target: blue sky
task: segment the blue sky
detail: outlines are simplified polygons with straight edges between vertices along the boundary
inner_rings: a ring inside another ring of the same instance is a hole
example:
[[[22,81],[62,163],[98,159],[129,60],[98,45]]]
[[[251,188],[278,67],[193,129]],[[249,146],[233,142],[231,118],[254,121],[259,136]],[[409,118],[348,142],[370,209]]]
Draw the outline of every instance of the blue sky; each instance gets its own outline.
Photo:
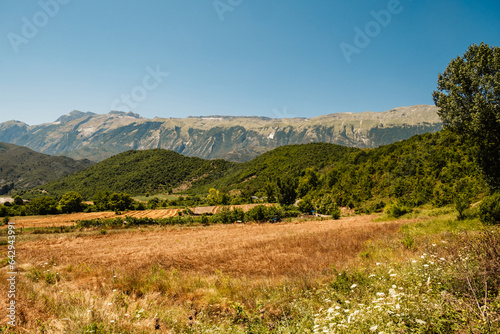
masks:
[[[51,122],[72,110],[106,113],[113,109],[136,112],[147,118],[210,115],[255,115],[273,117],[309,117],[339,112],[385,111],[394,107],[433,103],[431,95],[436,86],[437,75],[443,71],[451,59],[463,54],[470,44],[483,42],[500,46],[500,1],[430,0],[385,0],[381,1],[343,0],[149,0],[139,1],[109,0],[44,0],[38,1],[0,0],[0,122],[15,119],[31,124]]]

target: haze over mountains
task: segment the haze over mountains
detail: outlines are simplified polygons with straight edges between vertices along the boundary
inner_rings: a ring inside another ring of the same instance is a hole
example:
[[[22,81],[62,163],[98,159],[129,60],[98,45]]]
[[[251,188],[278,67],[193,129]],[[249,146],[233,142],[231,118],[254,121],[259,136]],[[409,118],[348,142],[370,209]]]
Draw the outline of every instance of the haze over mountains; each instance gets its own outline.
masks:
[[[409,107],[402,107],[383,112],[340,113],[311,118],[288,118],[276,119],[263,117],[213,116],[206,117],[166,118],[146,119],[137,114],[114,111],[107,114],[97,114],[90,112],[74,111],[58,118],[55,122],[31,126],[19,121],[11,121],[0,123],[0,141],[28,147],[38,152],[53,155],[63,155],[78,159],[88,159],[94,161],[100,161],[124,151],[163,148],[188,156],[210,159],[223,159],[240,162],[247,161],[274,148],[287,145],[317,142],[332,143],[351,147],[372,148],[406,139],[416,134],[440,131],[442,125],[435,106],[418,105]]]

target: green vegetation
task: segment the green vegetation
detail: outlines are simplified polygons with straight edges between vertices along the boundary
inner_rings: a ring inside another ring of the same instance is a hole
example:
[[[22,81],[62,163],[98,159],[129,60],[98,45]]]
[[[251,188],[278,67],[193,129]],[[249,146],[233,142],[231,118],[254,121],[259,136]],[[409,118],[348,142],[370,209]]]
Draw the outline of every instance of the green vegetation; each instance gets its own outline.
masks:
[[[95,164],[87,160],[83,160],[77,161],[66,157],[58,156],[51,156],[44,154],[38,153],[27,148],[11,144],[0,143],[0,195],[5,195],[14,189],[19,190],[30,189],[58,179],[64,176],[84,169]]]
[[[190,182],[204,183],[222,175],[233,163],[220,160],[209,161],[197,158],[189,158],[174,152],[158,149],[145,151],[130,151],[119,154],[85,170],[63,178],[61,180],[44,185],[43,189],[54,195],[61,195],[70,191],[77,191],[86,199],[92,198],[96,193],[106,191],[120,193],[127,193],[135,195],[159,192],[169,192],[174,188]]]
[[[261,223],[270,222],[278,222],[285,218],[297,217],[300,213],[293,207],[269,206],[257,205],[245,213],[242,209],[238,208],[230,209],[226,206],[219,212],[215,214],[197,216],[193,216],[192,212],[186,211],[178,216],[157,219],[147,218],[139,218],[133,217],[101,219],[79,220],[76,224],[76,228],[129,228],[139,226],[159,226],[204,224],[202,225],[219,224],[227,224],[253,222]]]
[[[476,165],[471,147],[451,132],[442,131],[434,134],[418,135],[404,141],[374,149],[365,150],[321,143],[285,146],[266,153],[247,163],[237,164],[219,160],[213,161],[185,157],[176,153],[164,150],[132,151],[120,154],[85,170],[48,184],[43,187],[53,199],[41,192],[43,198],[30,203],[19,202],[0,207],[0,216],[56,213],[54,199],[58,202],[58,212],[148,209],[183,206],[220,205],[268,202],[278,202],[283,206],[297,204],[302,213],[314,212],[337,217],[340,213],[337,207],[348,207],[360,213],[381,212],[385,209],[389,215],[397,217],[411,211],[415,207],[431,204],[437,207],[453,204],[464,219],[472,202],[481,199],[488,191],[488,187]],[[70,192],[78,192],[84,200],[94,200],[94,206],[82,205],[71,208],[60,202],[62,196]],[[182,185],[186,185],[186,196],[172,196],[170,200],[148,195],[162,190],[167,192]],[[130,196],[142,194],[147,203],[134,202]]]
[[[269,195],[265,191],[266,187],[269,183],[273,185],[273,189],[267,191],[279,195],[276,188],[279,178],[283,189],[288,183],[293,182],[300,177],[304,176],[307,169],[322,170],[334,164],[346,159],[353,154],[361,151],[361,149],[339,146],[340,145],[321,143],[312,143],[314,144],[292,145],[280,147],[265,153],[254,159],[248,162],[235,165],[228,173],[208,187],[221,188],[239,189],[243,191],[248,190],[252,195],[258,193],[264,196]],[[293,194],[287,194],[287,201],[289,196],[293,196]],[[295,189],[299,184],[294,184]]]
[[[337,146],[330,144],[315,144],[286,146],[268,152],[249,162],[237,165],[224,176],[210,185],[214,188],[222,189],[230,193],[239,190],[241,198],[264,197],[277,200],[284,205],[293,203],[297,197],[303,200],[302,211],[310,211],[306,204],[311,203],[312,207],[325,212],[330,211],[321,209],[328,201],[342,207],[354,208],[359,212],[381,212],[386,205],[396,201],[406,210],[429,203],[439,207],[458,202],[462,193],[470,200],[487,192],[488,188],[471,155],[471,148],[452,133],[442,131],[435,134],[427,134],[415,136],[407,140],[375,149],[365,150]],[[467,203],[461,200],[459,208],[463,212]],[[196,187],[192,190],[199,193],[205,191],[203,187]]]
[[[482,222],[488,224],[500,224],[500,192],[498,192],[484,199],[480,206],[479,215]]]
[[[472,147],[476,148],[474,156],[475,156],[490,186],[500,190],[500,114],[499,101],[500,93],[498,89],[500,85],[500,47],[491,47],[484,43],[471,45],[463,56],[452,60],[446,69],[438,78],[438,89],[433,95],[436,106],[440,108],[438,113],[443,121],[445,127],[455,132]]]

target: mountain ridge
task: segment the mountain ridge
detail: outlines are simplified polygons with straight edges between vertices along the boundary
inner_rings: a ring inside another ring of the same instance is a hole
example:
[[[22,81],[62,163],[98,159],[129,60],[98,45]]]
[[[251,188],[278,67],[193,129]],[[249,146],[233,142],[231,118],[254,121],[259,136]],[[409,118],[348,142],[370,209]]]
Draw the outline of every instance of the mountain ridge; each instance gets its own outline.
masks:
[[[11,144],[0,142],[0,195],[4,195],[13,189],[30,189],[58,179],[62,177],[82,170],[95,164],[88,160],[75,160],[67,157],[59,156],[51,156],[36,152],[28,148]]]
[[[128,150],[143,150],[157,148],[167,149],[188,156],[209,159],[223,159],[241,162],[250,160],[263,153],[279,146],[317,142],[332,143],[351,147],[372,148],[408,138],[416,134],[438,131],[443,127],[434,106],[418,105],[416,106],[394,108],[385,112],[338,113],[309,118],[274,118],[254,116],[202,116],[182,118],[159,118],[147,119],[131,112],[112,111],[107,114],[74,111],[61,117],[55,122],[31,126],[19,121],[11,121],[0,123],[0,141],[28,147],[42,153],[54,155],[64,155],[77,159],[86,158],[97,162]]]

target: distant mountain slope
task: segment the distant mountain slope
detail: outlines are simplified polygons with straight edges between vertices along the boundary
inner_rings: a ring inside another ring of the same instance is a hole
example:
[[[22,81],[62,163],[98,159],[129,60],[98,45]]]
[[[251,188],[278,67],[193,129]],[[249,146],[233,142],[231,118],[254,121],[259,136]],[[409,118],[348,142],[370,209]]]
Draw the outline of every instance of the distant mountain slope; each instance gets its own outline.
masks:
[[[51,156],[35,152],[30,149],[12,144],[0,143],[0,195],[4,195],[13,188],[20,189],[28,189],[36,187],[64,176],[84,169],[93,165],[94,163],[88,160],[82,160],[76,161],[68,157],[56,156]]]
[[[228,116],[190,117],[181,119],[165,118],[145,119],[134,113],[113,112],[103,115],[75,111],[59,118],[57,122],[31,126],[21,122],[13,121],[0,123],[0,140],[29,147],[34,150],[49,154],[61,154],[76,158],[87,158],[94,161],[100,161],[113,155],[132,149],[142,150],[156,148],[163,148],[189,156],[211,159],[220,158],[238,162],[248,161],[274,148],[286,145],[320,142],[363,148],[371,148],[405,139],[417,134],[440,131],[442,125],[434,106],[419,105],[417,106],[396,108],[386,112],[340,113],[311,118],[291,118],[275,119],[263,117],[238,117]]]
[[[209,182],[225,174],[234,164],[223,160],[205,160],[193,157],[187,157],[174,152],[161,149],[150,149],[152,150],[136,151],[132,150],[116,155],[80,172],[65,177],[61,179],[45,185],[42,188],[51,194],[60,195],[70,191],[77,191],[87,198],[91,198],[96,193],[100,191],[119,192],[125,192],[136,195],[151,192],[164,192],[171,188],[188,185],[192,182]]]

